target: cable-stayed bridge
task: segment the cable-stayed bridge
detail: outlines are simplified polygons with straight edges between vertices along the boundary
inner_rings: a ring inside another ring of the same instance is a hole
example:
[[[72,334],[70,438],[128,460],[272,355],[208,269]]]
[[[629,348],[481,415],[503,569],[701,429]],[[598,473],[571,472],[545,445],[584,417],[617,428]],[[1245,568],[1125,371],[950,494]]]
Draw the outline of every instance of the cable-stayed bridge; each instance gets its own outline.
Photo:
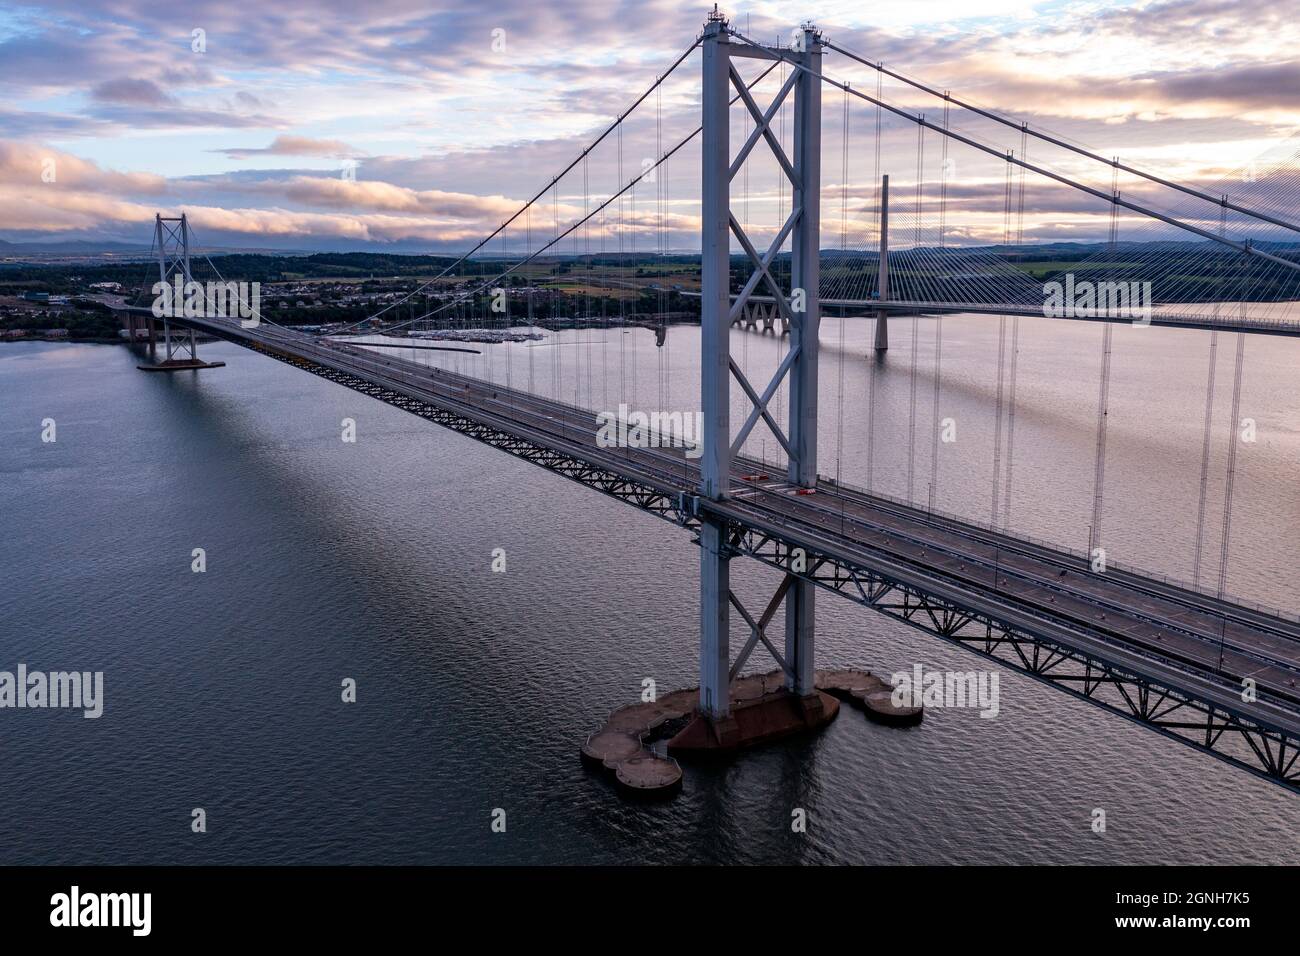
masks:
[[[163,325],[167,368],[198,367],[193,331],[238,344],[456,430],[689,529],[700,542],[700,715],[720,746],[738,742],[728,687],[761,644],[785,674],[789,698],[815,709],[816,594],[832,591],[1287,787],[1300,790],[1300,619],[1247,606],[1226,592],[1236,440],[1230,442],[1217,589],[1200,585],[1207,502],[1202,490],[1192,587],[1108,565],[1102,544],[1111,330],[1117,322],[1211,329],[1202,487],[1208,470],[1217,337],[1237,336],[1232,423],[1235,437],[1246,336],[1296,333],[1300,277],[1294,163],[1279,162],[1243,189],[1216,194],[1112,160],[940,92],[942,122],[886,101],[883,67],[837,46],[806,24],[788,46],[754,42],[714,14],[698,38],[649,89],[504,224],[418,289],[433,305],[403,321],[389,307],[357,327],[384,333],[492,320],[492,300],[517,302],[501,325],[535,325],[540,283],[570,282],[575,312],[586,328],[619,329],[602,289],[635,290],[667,312],[686,302],[699,309],[701,437],[690,447],[652,441],[608,446],[598,439],[596,408],[539,393],[519,375],[504,382],[467,375],[356,338],[307,334],[258,315],[249,320],[214,313],[203,291],[199,309],[159,316],[138,305],[127,313]],[[837,310],[874,317],[874,341],[859,343],[863,362],[884,361],[890,314],[970,312],[1000,317],[992,521],[986,527],[873,493],[819,467],[818,405],[822,314]],[[1054,293],[1064,318],[1102,322],[1091,545],[1085,557],[1018,537],[1000,517],[1009,510],[1019,315],[1040,315]],[[1106,205],[1110,240],[1074,263],[1058,290],[1046,291],[1060,268],[1025,268],[1028,178]],[[667,261],[673,208],[666,165],[679,169],[688,146],[700,155],[688,168],[700,245],[698,270],[650,283],[619,265],[642,237]],[[733,327],[757,307],[788,331],[782,355],[765,383],[732,350]],[[864,190],[872,215],[850,223],[851,166],[850,107],[856,100],[873,110],[875,166]],[[881,159],[887,117],[914,128],[917,171],[910,200],[892,205]],[[668,81],[698,52],[699,123],[676,143],[663,137],[663,100]],[[184,215],[155,222],[160,281],[196,283],[188,219]],[[730,587],[729,562],[744,555],[779,571],[782,581],[764,609],[747,609]],[[1082,162],[1102,162],[1110,190],[1025,156],[1036,137]],[[779,182],[769,223],[751,216],[748,166],[763,151]],[[654,156],[624,177],[625,136],[654,108]],[[823,71],[828,52],[876,72],[875,94]],[[593,157],[601,146],[617,150],[616,188],[592,197]],[[957,125],[975,115],[1014,132],[1019,148],[1002,149]],[[970,190],[948,172],[960,149],[1005,168],[979,174]],[[825,138],[839,96],[839,184],[826,187]],[[1000,235],[1000,244],[974,242],[957,227],[963,212]],[[1101,283],[1142,291],[1138,301],[1098,299]],[[927,136],[938,138],[938,184],[924,175]],[[738,650],[730,646],[733,608],[749,631]],[[824,211],[827,199],[841,203],[838,237]],[[752,452],[758,434],[778,452],[775,461]],[[771,636],[778,611],[784,613],[784,639]],[[1163,206],[1142,189],[1174,194]]]

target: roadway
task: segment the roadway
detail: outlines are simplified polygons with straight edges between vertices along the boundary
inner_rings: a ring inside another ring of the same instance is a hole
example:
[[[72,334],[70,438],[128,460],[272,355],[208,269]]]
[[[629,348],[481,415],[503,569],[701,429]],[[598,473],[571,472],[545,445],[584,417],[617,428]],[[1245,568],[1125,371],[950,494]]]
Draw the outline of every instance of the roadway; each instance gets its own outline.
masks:
[[[1101,309],[1071,309],[1070,314],[1056,317],[1045,316],[1043,304],[999,304],[929,300],[896,300],[829,298],[820,298],[821,309],[834,309],[839,313],[875,317],[881,308],[891,315],[924,314],[978,314],[1056,318],[1069,321],[1111,322],[1121,324],[1135,324],[1135,317]],[[1218,313],[1179,311],[1176,305],[1152,305],[1149,326],[1300,337],[1300,321],[1241,315],[1242,303],[1223,302]],[[584,274],[584,281],[610,287],[635,289],[642,292],[668,291],[655,284],[644,284]],[[747,302],[775,305],[775,298],[755,293],[747,297]],[[670,290],[687,298],[699,299],[701,292],[677,288]],[[1252,303],[1261,309],[1276,303]],[[733,305],[738,296],[732,294]]]

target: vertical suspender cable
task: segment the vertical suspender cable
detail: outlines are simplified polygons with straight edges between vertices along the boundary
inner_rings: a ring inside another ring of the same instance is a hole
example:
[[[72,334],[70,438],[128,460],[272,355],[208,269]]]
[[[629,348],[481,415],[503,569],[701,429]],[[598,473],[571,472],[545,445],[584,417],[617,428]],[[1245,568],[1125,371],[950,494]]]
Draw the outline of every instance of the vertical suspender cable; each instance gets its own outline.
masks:
[[[552,353],[551,369],[552,373],[552,399],[559,401],[563,401],[561,365],[563,349],[558,339],[561,325],[560,306],[563,296],[557,280],[555,285],[552,306],[553,325],[556,325],[556,339]],[[558,195],[558,182],[552,186],[552,206],[555,234],[556,261],[559,266],[559,247],[560,229]]]
[[[995,427],[991,516],[991,527],[997,528],[998,503],[1000,488],[1002,429],[1003,423],[1003,401],[1005,365],[1006,317],[1002,314],[999,318],[998,353],[995,412]]]
[[[603,295],[597,282],[598,271],[593,253],[593,229],[598,227],[598,217],[593,206],[598,205],[599,196],[591,194],[588,163],[584,160],[584,216],[587,220],[584,226],[584,253],[587,276],[583,284],[584,307],[583,311],[584,351],[586,367],[587,399],[584,409],[598,408],[595,403],[597,360],[593,353],[593,347],[597,341],[595,337],[597,300]]]
[[[790,185],[790,193],[791,209],[793,205],[793,184],[789,184],[783,169],[778,162],[776,170],[778,185],[778,206],[776,225],[778,230],[787,215],[785,208],[787,191],[786,186]],[[776,395],[777,421],[789,432],[789,415],[783,421],[780,417],[781,411],[787,408],[785,397],[785,379],[784,376],[778,385]],[[789,96],[782,99],[779,111],[779,132],[778,141],[782,149],[789,154],[786,143],[786,119]],[[774,365],[778,367],[782,357],[782,338],[779,320],[775,318],[777,311],[774,305],[773,309],[774,323]],[[783,88],[786,75],[784,59],[781,68],[781,84]],[[775,454],[780,455],[780,444],[777,442]]]
[[[1012,317],[1012,330],[1010,352],[1010,365],[1008,389],[1006,459],[1002,523],[1004,529],[1009,528],[1011,511],[1016,401],[1016,388],[1020,315]]]
[[[999,318],[998,359],[996,388],[994,453],[990,527],[998,528],[999,501],[1000,493],[1005,373],[1005,351],[1007,316],[1003,313]],[[1009,237],[1011,208],[1012,172],[1012,164],[1007,162],[1005,174],[1004,205],[1004,245]],[[1013,154],[1009,152],[1008,159]]]
[[[882,110],[880,104],[882,100],[882,75],[878,71],[875,122],[875,161],[873,177],[876,200],[874,222],[876,229],[877,274],[876,279],[877,294],[880,295],[881,237],[879,230],[881,211],[881,171]],[[872,351],[869,355],[868,419],[866,463],[866,487],[868,491],[873,491],[874,431],[879,354]],[[877,322],[882,321],[878,312]]]
[[[1011,357],[1009,388],[1006,461],[1006,471],[1004,491],[1003,529],[1009,528],[1012,503],[1015,423],[1016,419],[1016,395],[1020,315],[1015,315],[1012,322]],[[1021,165],[1019,172],[1017,209],[1017,232],[1016,237],[1017,249],[1023,245],[1023,226],[1025,183],[1025,169]],[[1022,127],[1021,144],[1021,161],[1026,160],[1027,144],[1027,127]]]
[[[1211,453],[1211,441],[1217,356],[1217,330],[1211,330],[1205,408],[1196,536],[1195,540],[1192,583],[1194,588],[1199,588],[1202,562],[1204,529],[1207,498],[1208,476]],[[1226,230],[1226,195],[1220,213],[1220,235]],[[1216,300],[1213,307],[1213,317],[1218,319],[1221,296],[1216,293]]]
[[[602,379],[602,394],[601,405],[603,410],[610,410],[609,395],[609,369],[608,346],[609,323],[608,318],[608,295],[607,290],[602,290],[600,297],[601,319],[601,357]],[[602,265],[606,264],[605,255],[605,244],[608,221],[608,213],[602,210],[598,232],[598,256],[602,261]]]
[[[656,230],[656,257],[661,268],[663,263],[663,218],[662,181],[661,170],[656,170],[655,180]],[[662,410],[666,410],[664,354],[662,346],[657,343],[656,352],[657,363],[658,407]],[[656,105],[656,158],[662,155],[662,101],[661,90],[657,90]],[[660,288],[655,297],[658,308],[655,325],[665,321],[664,314],[663,282],[656,283]]]
[[[1217,594],[1221,600],[1225,595],[1227,582],[1230,538],[1238,441],[1237,429],[1239,425],[1240,399],[1242,383],[1245,342],[1245,332],[1237,332],[1237,339],[1231,419],[1229,423],[1229,442],[1219,572]]]
[[[911,328],[909,423],[909,436],[907,478],[907,502],[914,503],[915,442],[919,333],[919,316],[913,314]],[[924,125],[918,125],[915,197],[915,214],[914,249],[919,250],[922,240],[922,216],[924,157]],[[922,270],[925,266],[918,261],[917,268]]]
[[[505,383],[508,390],[512,390],[512,343],[505,337],[502,344],[505,353],[506,365],[506,376]],[[511,324],[510,319],[510,298],[507,294],[504,298],[505,310],[502,317],[503,323],[503,332],[508,332]],[[508,229],[503,229],[501,233],[503,261],[509,263],[508,248]],[[511,401],[513,406],[513,391],[510,391]]]
[[[1240,401],[1242,385],[1245,342],[1245,332],[1237,332],[1237,339],[1231,419],[1229,423],[1229,443],[1219,571],[1217,594],[1221,600],[1225,595],[1229,565],[1229,553],[1231,522],[1234,497],[1237,451],[1239,442],[1237,430],[1240,426]],[[1251,263],[1247,260],[1245,264],[1247,272],[1247,285],[1241,304],[1242,319],[1247,318],[1247,304],[1253,292],[1253,285],[1249,278]],[[1226,632],[1226,619],[1223,626]]]
[[[1102,520],[1104,497],[1104,480],[1108,410],[1108,393],[1111,368],[1113,322],[1103,319],[1103,349],[1098,401],[1092,522],[1090,526],[1089,558],[1092,562],[1097,560],[1102,533]],[[1110,253],[1112,260],[1116,252],[1118,228],[1118,166],[1112,173],[1112,195],[1116,201],[1112,203],[1110,226]]]
[[[849,109],[849,97],[846,89],[842,101],[841,172],[841,218],[840,241],[840,265],[842,269],[846,260],[847,238],[848,165]],[[837,366],[837,389],[836,486],[840,486],[844,425],[844,357],[846,316],[840,315],[839,320],[839,350]],[[841,500],[843,526],[843,497]]]
[[[628,193],[630,229],[629,234],[629,242],[631,247],[632,259],[636,260],[636,243],[638,226],[636,196],[637,183],[634,183]],[[638,391],[638,368],[640,363],[634,349],[631,367],[631,387],[633,407],[643,407],[635,405],[636,398]],[[632,304],[631,326],[634,348],[637,339],[636,330],[638,326],[636,319],[637,314],[636,310],[640,301],[640,289],[633,284],[633,292],[634,296]]]
[[[524,274],[524,279],[527,289],[527,305],[530,336],[536,332],[535,320],[533,284],[528,274]],[[535,359],[534,340],[528,341],[528,392],[535,395],[534,367]],[[525,228],[526,232],[526,244],[527,256],[531,259],[532,251],[531,220],[531,204],[526,210]]]
[[[1214,393],[1217,357],[1217,330],[1212,330],[1210,339],[1202,454],[1197,524],[1193,569],[1193,587],[1198,589],[1200,581],[1209,468],[1214,400]]]
[[[620,286],[617,290],[619,306],[619,403],[629,400],[626,387],[626,338],[625,289]],[[621,193],[618,198],[618,260],[620,267],[625,266],[624,254],[624,234],[625,228],[624,197]],[[623,131],[620,123],[617,138],[617,182],[621,186],[624,181],[623,174]]]
[[[662,318],[664,325],[664,387],[670,403],[672,399],[672,338],[669,334],[670,323],[668,313],[671,301],[668,286],[672,273],[670,256],[670,189],[669,166],[665,159],[660,170],[660,179],[662,186],[661,215],[662,251],[665,267],[665,274],[660,283],[660,295]],[[659,150],[660,158],[664,155],[661,143]]]
[[[746,232],[750,232],[751,215],[749,189],[749,159],[742,165],[743,181],[743,210],[744,220],[743,227]],[[748,355],[749,337],[747,328],[744,324],[742,315],[741,335],[742,349],[742,371],[749,377],[749,362]],[[753,121],[748,110],[743,110],[742,115],[744,120],[742,141],[747,140],[751,132],[750,125]],[[766,455],[765,439],[760,438],[760,457],[765,463]],[[746,34],[750,32],[749,16],[747,13]]]
[[[934,510],[937,481],[940,423],[942,334],[944,317],[942,312],[935,313],[934,388],[932,411],[931,470],[927,501],[928,511]],[[948,136],[943,135],[941,146],[939,230],[938,242],[941,258],[946,244],[946,205],[947,183],[949,177]],[[949,124],[949,104],[945,96],[943,119],[943,127],[946,134]]]

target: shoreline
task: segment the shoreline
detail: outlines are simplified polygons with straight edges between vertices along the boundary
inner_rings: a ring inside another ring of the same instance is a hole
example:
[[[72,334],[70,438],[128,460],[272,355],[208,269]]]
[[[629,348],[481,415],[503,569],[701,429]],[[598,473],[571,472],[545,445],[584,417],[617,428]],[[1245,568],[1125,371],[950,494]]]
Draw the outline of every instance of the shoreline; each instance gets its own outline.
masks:
[[[30,343],[35,342],[56,344],[61,343],[77,343],[131,345],[129,341],[116,337],[64,337],[50,338],[39,336],[27,336],[19,338],[0,338],[0,343]]]

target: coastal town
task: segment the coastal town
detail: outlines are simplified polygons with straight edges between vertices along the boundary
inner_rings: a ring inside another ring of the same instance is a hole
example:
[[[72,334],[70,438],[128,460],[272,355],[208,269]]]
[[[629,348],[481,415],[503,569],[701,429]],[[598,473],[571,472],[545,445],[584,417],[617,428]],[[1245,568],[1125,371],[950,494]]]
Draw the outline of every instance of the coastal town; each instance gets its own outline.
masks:
[[[465,262],[455,273],[440,275],[450,261],[426,256],[341,255],[322,257],[240,255],[203,259],[193,265],[196,276],[207,269],[216,278],[257,283],[262,318],[318,334],[380,330],[398,323],[415,338],[484,342],[521,341],[541,335],[518,331],[521,326],[565,328],[613,324],[644,324],[650,314],[661,314],[665,305],[688,321],[699,312],[694,301],[679,294],[699,287],[688,263],[629,258],[618,266],[600,265],[600,279],[591,275],[593,264],[561,259],[535,263],[491,288],[483,288],[485,278],[498,269],[499,263]],[[12,259],[0,260],[0,341],[30,340],[125,341],[130,335],[117,310],[124,305],[149,306],[147,278],[157,268],[147,259],[51,264]],[[377,257],[391,272],[386,275],[375,268],[356,276]]]

